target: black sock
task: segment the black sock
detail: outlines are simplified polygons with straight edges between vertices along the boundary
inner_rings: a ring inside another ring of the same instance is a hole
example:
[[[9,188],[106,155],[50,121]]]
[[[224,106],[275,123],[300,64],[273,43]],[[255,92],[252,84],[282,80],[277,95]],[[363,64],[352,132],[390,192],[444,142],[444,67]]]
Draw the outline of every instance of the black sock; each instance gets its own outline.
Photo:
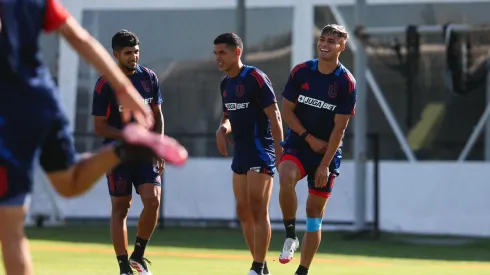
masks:
[[[269,274],[269,271],[267,266],[267,262],[265,260],[264,264],[263,273],[265,274]]]
[[[296,272],[297,275],[307,275],[308,273],[308,268],[305,267],[301,265],[300,264]]]
[[[251,270],[255,271],[257,274],[262,275],[264,270],[264,263],[259,263],[254,261],[252,264],[252,266]]]
[[[295,219],[291,219],[293,220],[283,220],[286,231],[286,238],[289,238],[296,239],[295,224]]]
[[[121,256],[117,256],[117,260],[119,265],[121,275],[123,273],[128,273],[132,271],[129,263],[128,256],[129,255],[119,255]]]
[[[148,243],[148,240],[144,240],[138,237],[137,236],[135,244],[135,248],[131,256],[132,259],[140,260],[143,258],[147,243]]]

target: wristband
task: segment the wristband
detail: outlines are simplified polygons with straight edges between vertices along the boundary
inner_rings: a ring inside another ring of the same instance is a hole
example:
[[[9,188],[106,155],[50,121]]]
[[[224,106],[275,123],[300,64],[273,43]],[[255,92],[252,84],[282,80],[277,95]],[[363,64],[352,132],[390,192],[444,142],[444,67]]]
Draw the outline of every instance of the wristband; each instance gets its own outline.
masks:
[[[305,133],[304,131],[302,135],[301,133],[301,138],[305,140],[306,140],[306,138],[311,134],[307,131],[305,131]]]

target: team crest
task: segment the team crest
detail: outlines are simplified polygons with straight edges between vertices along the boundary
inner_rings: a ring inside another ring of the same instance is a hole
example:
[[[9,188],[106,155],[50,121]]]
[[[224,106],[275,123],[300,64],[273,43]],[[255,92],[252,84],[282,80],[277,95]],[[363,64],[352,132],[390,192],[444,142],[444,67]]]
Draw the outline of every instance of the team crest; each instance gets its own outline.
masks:
[[[338,86],[336,82],[334,84],[329,86],[328,92],[328,96],[331,98],[336,98],[338,94],[337,90],[338,90],[337,86]]]
[[[241,97],[242,97],[245,91],[245,88],[243,84],[240,84],[236,86],[236,96]]]
[[[150,81],[146,80],[144,81],[142,81],[141,84],[145,92],[150,92],[151,90],[151,85]]]

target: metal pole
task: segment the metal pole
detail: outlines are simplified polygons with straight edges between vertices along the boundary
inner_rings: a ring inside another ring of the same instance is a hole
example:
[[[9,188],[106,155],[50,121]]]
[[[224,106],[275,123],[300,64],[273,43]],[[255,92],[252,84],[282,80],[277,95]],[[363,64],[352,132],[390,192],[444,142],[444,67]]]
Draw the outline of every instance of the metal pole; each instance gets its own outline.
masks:
[[[246,42],[246,6],[245,1],[247,0],[237,0],[236,15],[237,34],[239,35],[242,40],[245,46]],[[248,53],[244,50],[242,54],[242,59],[245,63],[246,61],[246,53]]]
[[[406,26],[387,26],[385,27],[369,27],[364,29],[363,33],[368,35],[389,34],[403,33],[406,32]],[[490,30],[490,26],[480,26],[461,24],[451,24],[452,30],[459,32],[469,32],[482,31],[486,31]],[[444,26],[442,25],[421,25],[416,27],[419,33],[442,33]]]
[[[458,159],[458,162],[463,162],[467,157],[477,140],[485,125],[485,122],[489,120],[490,114],[490,101],[487,105],[485,110],[479,121],[473,131]]]
[[[367,102],[367,96],[368,92],[366,80],[366,70],[367,64],[366,56],[362,39],[358,38],[356,43],[357,51],[355,55],[354,66],[356,82],[356,88],[358,96],[356,106],[356,115],[354,121],[354,154],[355,176],[355,215],[354,230],[361,231],[365,229],[366,213],[366,181],[367,137],[367,125],[368,121]],[[366,0],[357,0],[355,8],[355,21],[356,27],[360,27],[364,26],[365,18]]]
[[[490,119],[486,118],[486,122],[484,140],[484,160],[486,161],[490,161]],[[488,61],[487,63],[487,67],[486,88],[486,100],[487,104],[490,104],[490,71]]]

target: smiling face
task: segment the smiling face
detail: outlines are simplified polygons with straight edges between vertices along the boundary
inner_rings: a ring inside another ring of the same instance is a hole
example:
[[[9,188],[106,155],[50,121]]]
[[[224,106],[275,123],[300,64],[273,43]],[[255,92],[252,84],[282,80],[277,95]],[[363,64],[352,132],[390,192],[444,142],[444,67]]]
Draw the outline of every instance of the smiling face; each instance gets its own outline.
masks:
[[[232,46],[230,46],[226,44],[218,44],[214,45],[214,53],[217,64],[220,71],[226,72],[238,64],[240,58],[241,50]]]
[[[318,54],[320,59],[324,61],[336,61],[339,57],[340,53],[344,50],[348,36],[347,32],[344,27],[336,25],[328,25],[323,28],[322,33],[317,43],[317,48]]]
[[[217,63],[219,70],[225,72],[229,73],[235,69],[239,66],[241,56],[243,49],[243,43],[240,37],[234,33],[229,32],[218,35],[214,40],[214,51],[215,59]]]
[[[135,45],[137,46],[129,47],[125,47],[118,51],[114,51],[114,55],[118,62],[119,66],[125,70],[129,71],[133,71],[136,70],[139,59],[140,52],[139,49],[139,45]]]

